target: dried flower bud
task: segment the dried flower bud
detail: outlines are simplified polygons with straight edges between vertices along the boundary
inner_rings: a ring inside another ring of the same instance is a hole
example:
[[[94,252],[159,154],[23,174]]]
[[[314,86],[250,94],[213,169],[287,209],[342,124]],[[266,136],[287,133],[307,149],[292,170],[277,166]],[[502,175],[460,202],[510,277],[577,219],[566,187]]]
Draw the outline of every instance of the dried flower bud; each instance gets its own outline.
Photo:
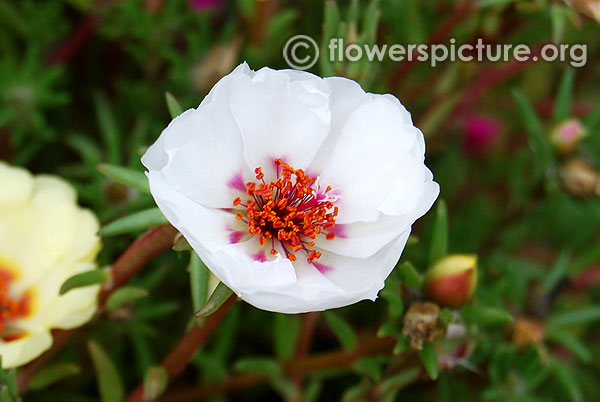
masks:
[[[593,166],[587,161],[580,159],[573,159],[565,164],[560,170],[560,174],[563,184],[567,191],[573,195],[581,197],[590,197],[598,193],[600,182],[600,176]]]
[[[477,280],[477,256],[473,255],[450,255],[439,260],[430,267],[427,273],[425,281],[425,288],[430,297],[435,301],[453,308],[459,308],[469,301],[475,291]]]
[[[442,337],[445,332],[445,328],[441,327],[437,320],[440,312],[440,308],[437,304],[430,302],[416,302],[411,305],[406,313],[404,318],[403,335],[412,348],[421,350],[424,342],[432,342]]]
[[[600,0],[564,0],[566,4],[587,16],[594,19],[600,23]]]
[[[240,37],[236,36],[226,43],[216,45],[210,49],[202,61],[193,67],[191,72],[191,76],[193,87],[200,92],[207,92],[220,79],[225,75],[230,72],[238,59],[242,41]]]
[[[580,142],[587,134],[585,128],[579,120],[575,119],[570,119],[561,123],[555,127],[551,134],[551,141],[555,148],[560,154],[566,155],[575,151]]]
[[[543,323],[531,318],[523,317],[519,317],[514,324],[512,332],[512,342],[519,347],[525,347],[534,344],[539,344],[545,339],[545,329]]]

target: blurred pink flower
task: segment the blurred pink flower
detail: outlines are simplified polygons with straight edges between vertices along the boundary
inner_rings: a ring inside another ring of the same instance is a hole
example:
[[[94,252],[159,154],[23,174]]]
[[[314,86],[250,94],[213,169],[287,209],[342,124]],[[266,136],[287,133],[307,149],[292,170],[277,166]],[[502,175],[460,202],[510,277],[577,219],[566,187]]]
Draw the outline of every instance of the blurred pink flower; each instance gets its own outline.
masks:
[[[217,10],[222,8],[222,4],[221,0],[188,0],[189,7],[195,11],[206,11]]]
[[[463,141],[463,146],[466,152],[473,155],[478,155],[486,152],[490,150],[498,140],[503,129],[503,123],[494,117],[483,115],[472,115],[465,118],[463,125],[464,134]]]

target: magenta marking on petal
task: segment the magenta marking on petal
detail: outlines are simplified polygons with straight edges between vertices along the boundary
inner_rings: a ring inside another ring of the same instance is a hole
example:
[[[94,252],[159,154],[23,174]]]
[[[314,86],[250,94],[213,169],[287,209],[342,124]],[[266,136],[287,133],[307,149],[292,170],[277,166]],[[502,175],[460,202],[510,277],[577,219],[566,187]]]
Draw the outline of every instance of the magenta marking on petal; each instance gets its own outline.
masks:
[[[333,270],[333,267],[314,261],[313,260],[312,264],[320,273],[324,274]]]
[[[234,244],[239,242],[241,240],[245,233],[240,231],[231,231],[229,234],[229,239],[230,243]]]
[[[247,190],[246,189],[241,172],[237,172],[227,183],[227,185],[231,188],[239,190],[244,192]]]
[[[264,250],[262,250],[250,256],[256,261],[259,262],[263,262],[267,261]]]
[[[343,239],[348,238],[346,231],[346,227],[343,225],[335,225],[332,229],[332,231],[336,237],[341,238]]]

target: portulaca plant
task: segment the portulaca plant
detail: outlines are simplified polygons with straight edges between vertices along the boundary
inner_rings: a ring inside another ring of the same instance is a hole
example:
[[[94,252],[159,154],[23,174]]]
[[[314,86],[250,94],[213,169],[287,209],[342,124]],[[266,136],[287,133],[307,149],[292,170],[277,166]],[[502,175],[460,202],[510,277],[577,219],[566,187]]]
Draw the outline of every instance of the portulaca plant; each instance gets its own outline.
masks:
[[[409,113],[394,96],[367,93],[354,81],[341,77],[322,78],[306,72],[265,68],[255,72],[244,63],[218,82],[198,108],[189,110],[174,119],[143,157],[152,194],[164,215],[184,236],[213,273],[242,299],[259,308],[282,313],[297,313],[342,307],[365,299],[374,300],[402,253],[414,222],[429,210],[439,193],[439,187],[424,162],[425,143],[422,132],[414,126]]]

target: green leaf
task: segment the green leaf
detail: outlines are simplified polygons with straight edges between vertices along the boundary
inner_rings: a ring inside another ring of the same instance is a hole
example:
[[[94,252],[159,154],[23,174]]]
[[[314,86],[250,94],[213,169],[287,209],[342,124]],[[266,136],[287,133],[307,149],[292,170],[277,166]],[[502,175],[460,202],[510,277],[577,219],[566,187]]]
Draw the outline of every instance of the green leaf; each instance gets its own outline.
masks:
[[[363,41],[368,44],[374,44],[376,37],[376,33],[379,21],[380,16],[379,5],[379,0],[371,0],[368,5],[363,15],[363,20],[362,33],[364,37]],[[366,56],[364,59],[367,60]]]
[[[7,370],[2,368],[1,354],[0,357],[0,401],[3,401],[5,399],[10,402],[20,401],[18,390],[16,373],[16,369],[11,369]]]
[[[575,70],[571,68],[567,68],[562,77],[557,94],[553,112],[553,117],[554,123],[558,123],[570,117],[571,106],[572,104],[573,87],[575,74]]]
[[[498,308],[474,304],[466,306],[462,309],[462,314],[465,321],[472,324],[493,325],[512,323],[514,319],[512,315],[506,311]]]
[[[448,251],[448,238],[449,236],[447,208],[444,200],[439,200],[437,204],[436,213],[433,225],[433,230],[429,253],[429,263],[432,264],[441,258],[447,255]]]
[[[149,228],[169,223],[168,221],[159,209],[154,207],[127,216],[116,220],[105,226],[99,231],[99,234],[104,237],[114,236],[124,234],[145,230]]]
[[[553,158],[551,148],[546,138],[544,128],[542,123],[528,99],[524,96],[522,92],[515,90],[512,95],[517,104],[518,109],[531,145],[536,162],[540,173],[544,172],[553,165]]]
[[[436,380],[439,373],[437,352],[434,345],[430,342],[425,342],[422,349],[417,352],[419,356],[425,369],[432,380]]]
[[[208,316],[217,311],[220,306],[233,294],[233,291],[227,287],[224,283],[220,282],[202,309],[196,312],[195,317],[199,318]]]
[[[209,273],[208,269],[197,254],[193,250],[190,254],[190,261],[188,269],[190,273],[190,282],[192,299],[192,303],[194,311],[198,311],[206,304],[207,300]]]
[[[570,259],[570,254],[563,252],[559,256],[552,269],[549,273],[545,278],[543,282],[543,289],[546,294],[550,293],[565,275]]]
[[[136,189],[146,194],[150,194],[150,190],[147,178],[144,173],[135,170],[114,165],[106,164],[97,164],[97,168],[102,174],[118,182]]]
[[[153,366],[148,369],[144,377],[144,401],[152,401],[156,399],[166,390],[168,383],[169,378],[167,370],[162,366]]]
[[[316,379],[311,379],[306,386],[303,391],[302,398],[302,402],[317,402],[321,393],[323,387],[321,381]]]
[[[403,336],[398,337],[398,338],[393,350],[393,355],[398,355],[408,350],[409,346],[408,342],[406,340]]]
[[[577,382],[576,377],[572,371],[568,367],[558,360],[554,359],[552,362],[552,371],[559,384],[563,387],[571,402],[581,402],[584,400],[582,392]]]
[[[324,39],[328,40],[334,36],[338,31],[339,26],[340,22],[340,14],[338,6],[336,1],[330,0],[326,0],[324,4],[324,24],[323,28],[324,34]]]
[[[418,367],[414,367],[403,370],[398,373],[391,376],[382,381],[379,385],[379,389],[383,395],[387,394],[390,392],[401,389],[405,387],[418,379],[420,374],[420,370]]]
[[[62,295],[73,289],[95,285],[102,284],[110,280],[111,276],[110,272],[104,269],[96,269],[77,274],[71,277],[64,282],[60,289],[59,294]]]
[[[114,291],[108,298],[106,302],[106,307],[109,311],[118,309],[125,304],[146,297],[149,293],[147,289],[137,287],[129,286],[124,286]]]
[[[369,378],[373,381],[377,383],[381,381],[382,373],[382,365],[386,362],[386,358],[382,356],[373,356],[369,357],[364,357],[356,360],[352,365],[353,369],[359,373],[365,374]]]
[[[586,118],[584,122],[587,129],[593,131],[597,130],[600,126],[600,103]]]
[[[119,130],[112,112],[110,108],[108,100],[104,94],[100,93],[96,93],[94,96],[94,100],[99,127],[108,155],[108,161],[113,164],[118,164],[120,161],[120,145]]]
[[[410,262],[406,262],[402,264],[397,268],[398,275],[400,280],[410,287],[415,287],[420,288],[423,283],[423,277]]]
[[[180,115],[183,111],[183,110],[180,105],[176,99],[170,92],[166,92],[165,97],[168,109],[172,119]]]
[[[341,317],[330,311],[325,311],[324,316],[326,321],[328,325],[332,330],[340,342],[342,346],[346,349],[353,349],[358,343],[356,335],[352,327],[343,319]]]
[[[96,374],[97,382],[100,395],[102,402],[119,402],[123,400],[124,396],[124,387],[116,367],[105,351],[99,344],[92,340],[89,340],[87,344],[88,349]]]
[[[0,384],[0,402],[15,402],[15,400],[9,392],[8,388],[2,384]]]
[[[402,298],[398,279],[396,273],[392,272],[388,277],[385,282],[385,287],[381,290],[380,294],[388,303],[388,309],[389,315],[393,318],[398,318],[403,314],[404,306]]]
[[[576,337],[569,333],[565,331],[556,329],[552,329],[548,331],[546,338],[550,341],[560,344],[575,354],[582,362],[587,363],[592,362],[593,355],[589,348],[581,341]]]
[[[233,367],[235,371],[251,373],[263,375],[271,378],[279,376],[281,374],[281,370],[280,366],[277,361],[272,358],[268,357],[246,357],[242,358],[235,362]]]
[[[29,389],[34,390],[39,390],[47,387],[66,378],[77,375],[81,373],[81,368],[77,365],[73,363],[60,363],[58,364],[44,368],[38,372],[32,380],[29,386]]]
[[[438,317],[438,321],[441,325],[445,327],[451,323],[455,321],[455,317],[453,311],[447,308],[442,308],[440,312]]]
[[[383,337],[392,336],[400,336],[402,333],[402,325],[397,323],[389,322],[384,322],[380,327],[377,333],[377,336],[381,338]]]
[[[288,359],[292,357],[296,347],[299,336],[301,324],[299,315],[279,314],[274,314],[274,344],[276,356],[280,359]]]
[[[556,327],[574,325],[579,325],[588,324],[594,321],[600,320],[600,307],[586,307],[573,311],[562,313],[555,314],[551,316],[547,323],[548,327]]]

